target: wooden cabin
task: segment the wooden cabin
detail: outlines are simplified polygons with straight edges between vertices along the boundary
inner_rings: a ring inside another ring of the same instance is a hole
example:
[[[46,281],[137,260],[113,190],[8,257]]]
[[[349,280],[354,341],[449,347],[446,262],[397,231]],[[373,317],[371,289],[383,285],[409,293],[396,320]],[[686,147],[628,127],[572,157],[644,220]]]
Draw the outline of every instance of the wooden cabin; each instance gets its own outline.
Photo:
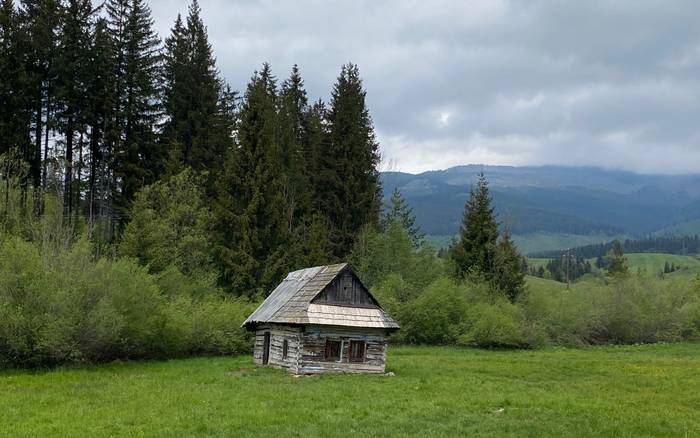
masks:
[[[262,365],[269,365],[285,368],[296,374],[309,374],[331,372],[384,373],[387,350],[387,335],[400,328],[398,324],[387,314],[346,263],[334,265],[314,267],[291,272],[243,324],[246,329],[255,332],[254,363]]]

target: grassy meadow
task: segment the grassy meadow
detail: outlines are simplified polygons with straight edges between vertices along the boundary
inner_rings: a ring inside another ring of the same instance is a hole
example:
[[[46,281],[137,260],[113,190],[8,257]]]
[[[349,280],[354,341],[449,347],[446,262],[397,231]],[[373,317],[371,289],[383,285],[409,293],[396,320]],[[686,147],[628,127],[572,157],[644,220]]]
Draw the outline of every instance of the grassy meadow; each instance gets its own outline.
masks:
[[[553,250],[557,250],[607,242],[616,239],[624,240],[630,237],[626,235],[620,235],[612,236],[604,234],[578,234],[547,232],[534,232],[536,233],[518,234],[512,236],[521,254],[527,254]],[[427,235],[427,239],[435,248],[445,248],[449,247],[452,240],[455,236],[451,235]]]
[[[662,271],[666,262],[673,264],[685,271],[692,273],[700,273],[700,257],[693,255],[679,255],[659,253],[627,253],[625,255],[630,271],[635,274],[639,270],[645,271],[650,274],[657,274]],[[545,266],[550,259],[548,258],[540,258],[528,257],[528,265],[537,267]],[[588,259],[593,265],[596,259]]]
[[[79,368],[61,368],[49,371],[0,371],[0,434],[7,436],[334,436],[342,435],[361,436],[695,436],[700,435],[700,378],[700,344],[685,343],[632,346],[615,346],[580,349],[550,348],[538,350],[495,351],[441,347],[391,347],[387,367],[395,376],[349,375],[294,377],[279,369],[253,367],[249,356],[186,359],[161,362],[126,362]]]

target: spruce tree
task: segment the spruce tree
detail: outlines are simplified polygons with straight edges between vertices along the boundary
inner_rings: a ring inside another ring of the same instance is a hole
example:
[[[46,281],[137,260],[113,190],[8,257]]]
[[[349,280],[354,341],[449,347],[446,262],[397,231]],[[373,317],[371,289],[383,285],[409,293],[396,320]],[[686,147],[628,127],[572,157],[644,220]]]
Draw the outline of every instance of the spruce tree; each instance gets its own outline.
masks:
[[[471,271],[475,271],[484,275],[492,280],[495,264],[495,257],[498,235],[498,226],[491,203],[488,182],[484,174],[480,173],[477,180],[476,188],[471,188],[470,197],[465,206],[460,232],[460,236],[458,241],[451,251],[457,277],[462,278]]]
[[[619,240],[614,240],[612,246],[612,248],[607,255],[606,258],[607,259],[606,264],[608,268],[608,273],[611,275],[624,275],[628,274],[629,270],[626,257],[625,258],[622,246]]]
[[[240,110],[237,147],[230,150],[223,173],[217,183],[217,196],[214,209],[216,223],[215,248],[222,286],[231,292],[250,296],[269,291],[282,277],[288,269],[287,251],[290,235],[283,196],[283,186],[281,156],[277,132],[277,93],[275,81],[268,64],[264,64],[261,71],[255,73],[247,87]]]
[[[307,171],[307,163],[310,158],[306,151],[307,138],[305,120],[308,104],[306,92],[298,67],[294,64],[290,77],[282,83],[279,99],[279,127],[281,155],[281,161],[284,171],[284,191],[288,212],[290,229],[296,228],[304,221],[310,219],[313,191],[310,182],[310,175]]]
[[[44,140],[44,160],[48,160],[48,147],[49,131],[54,103],[56,57],[58,53],[57,42],[59,38],[62,18],[62,6],[59,0],[23,0],[21,4],[22,14],[21,20],[26,38],[26,49],[25,54],[27,87],[20,92],[31,102],[32,114],[32,145],[25,155],[30,167],[30,174],[34,187],[39,187],[46,178],[45,163],[42,168],[42,140]],[[22,62],[19,58],[15,62]]]
[[[497,287],[511,302],[515,302],[520,295],[525,291],[525,277],[522,265],[522,258],[510,236],[509,230],[505,228],[502,234],[495,251],[494,268],[494,280]]]
[[[349,254],[358,235],[365,226],[378,226],[381,197],[379,178],[377,167],[380,159],[372,122],[365,102],[366,92],[363,87],[358,68],[354,63],[342,66],[341,72],[333,88],[328,116],[328,138],[327,149],[320,153],[319,179],[322,183],[317,186],[317,194],[321,210],[327,214],[331,227],[331,238],[334,256],[341,259]]]
[[[169,149],[171,172],[177,172],[180,167],[189,166],[198,172],[207,171],[209,176],[207,185],[211,187],[222,166],[222,158],[232,143],[231,132],[226,130],[231,124],[230,114],[220,112],[221,107],[227,98],[225,87],[218,75],[211,45],[208,40],[207,30],[201,17],[201,11],[198,2],[194,0],[189,7],[189,11],[186,23],[178,16],[165,46],[164,87],[164,108],[167,119],[163,127],[163,139]]]
[[[114,109],[115,113],[107,131],[108,140],[112,149],[113,183],[112,188],[115,208],[120,215],[126,216],[131,202],[138,189],[156,180],[164,168],[164,157],[156,141],[156,123],[160,116],[159,109],[159,83],[161,63],[160,43],[155,31],[150,9],[143,0],[109,0],[106,5],[108,22],[108,31],[112,40],[113,54],[112,62],[115,72],[113,76]]]
[[[105,128],[113,116],[114,98],[111,87],[114,69],[111,56],[112,46],[107,30],[107,21],[103,18],[99,18],[95,23],[88,64],[87,101],[87,109],[86,122],[89,133],[89,159],[86,212],[88,222],[88,235],[92,237],[92,229],[97,218],[103,214],[111,195],[108,189],[110,180],[109,168],[111,151],[107,146]]]
[[[304,168],[308,176],[309,190],[312,197],[310,206],[314,214],[321,214],[325,216],[323,212],[324,201],[322,199],[325,188],[327,172],[324,175],[325,154],[327,154],[329,149],[329,138],[327,118],[328,111],[324,102],[320,99],[305,110],[303,121],[303,128],[304,136],[303,147],[306,160]]]
[[[20,154],[25,161],[29,161],[28,156],[31,149],[30,138],[30,127],[33,113],[30,73],[27,69],[27,60],[29,48],[28,38],[23,24],[27,17],[16,8],[11,0],[3,0],[0,4],[0,155],[13,151]]]
[[[56,109],[59,132],[63,133],[65,147],[64,164],[64,212],[69,215],[79,202],[80,188],[74,184],[74,142],[79,135],[81,140],[86,132],[85,123],[87,119],[88,101],[87,89],[89,69],[87,69],[91,45],[91,35],[92,25],[91,20],[93,13],[92,5],[90,0],[69,0],[62,22],[61,38],[59,43],[58,58],[56,64],[57,73],[56,86]]]
[[[416,223],[416,218],[413,210],[407,202],[397,187],[392,193],[386,210],[383,217],[383,223],[384,227],[393,222],[399,223],[408,233],[413,243],[414,247],[419,247],[424,239],[424,235]]]

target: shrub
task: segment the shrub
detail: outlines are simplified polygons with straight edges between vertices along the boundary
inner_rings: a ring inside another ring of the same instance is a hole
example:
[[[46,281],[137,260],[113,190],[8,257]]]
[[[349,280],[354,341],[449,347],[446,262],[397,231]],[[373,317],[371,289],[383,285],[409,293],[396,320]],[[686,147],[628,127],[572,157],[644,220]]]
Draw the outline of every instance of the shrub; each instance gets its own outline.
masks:
[[[212,217],[199,181],[189,169],[167,180],[157,182],[140,190],[137,194],[130,213],[131,219],[124,232],[119,248],[119,255],[137,258],[141,264],[149,266],[150,272],[158,273],[173,265],[187,275],[209,275],[214,270],[212,250],[208,236],[212,225]]]
[[[83,240],[53,257],[43,257],[37,246],[16,238],[0,240],[0,364],[7,366],[47,366],[64,363],[97,362],[117,359],[160,358],[198,354],[229,354],[249,351],[252,341],[240,326],[244,319],[252,310],[252,305],[244,299],[226,299],[202,278],[192,279],[169,267],[158,277],[150,274],[133,259],[93,259],[90,244]],[[179,278],[181,287],[175,286]]]
[[[483,347],[504,347],[513,348],[532,347],[542,345],[545,341],[545,335],[542,329],[536,324],[530,324],[524,317],[522,308],[504,300],[493,304],[487,303],[477,303],[469,307],[465,320],[460,328],[460,335],[457,340],[458,344]]]

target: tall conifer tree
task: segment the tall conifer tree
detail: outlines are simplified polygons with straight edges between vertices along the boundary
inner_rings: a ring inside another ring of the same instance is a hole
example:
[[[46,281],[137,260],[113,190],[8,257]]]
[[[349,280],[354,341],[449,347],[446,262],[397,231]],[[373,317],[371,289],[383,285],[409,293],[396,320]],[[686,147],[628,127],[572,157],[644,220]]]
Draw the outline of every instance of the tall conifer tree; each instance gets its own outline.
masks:
[[[283,187],[281,155],[278,139],[277,94],[275,80],[268,64],[264,64],[261,71],[255,73],[247,87],[240,110],[237,147],[231,150],[222,176],[218,181],[216,202],[214,208],[216,219],[216,250],[223,286],[231,292],[250,295],[269,291],[281,278],[287,270],[286,252],[290,237],[283,199]]]
[[[91,20],[93,13],[91,0],[69,0],[62,22],[61,38],[59,43],[58,58],[56,63],[57,77],[56,86],[57,102],[57,116],[59,131],[63,134],[65,147],[64,164],[64,212],[70,214],[79,200],[80,188],[74,184],[74,149],[76,138],[80,136],[80,145],[82,149],[82,140],[86,132],[85,123],[87,119],[87,89],[89,70],[88,70],[91,41],[92,24]]]
[[[26,16],[16,8],[11,0],[3,0],[0,4],[0,154],[5,154],[12,150],[20,153],[25,160],[30,149],[29,131],[33,113],[30,77],[26,62],[29,48],[24,23]]]
[[[363,87],[358,68],[354,63],[342,66],[341,72],[333,88],[328,118],[329,139],[326,150],[320,154],[319,179],[322,183],[317,188],[321,210],[327,214],[332,228],[331,237],[334,255],[339,258],[345,257],[350,251],[360,231],[366,226],[374,226],[378,225],[381,198],[378,172],[377,167],[380,159],[372,122],[365,102],[366,92]]]
[[[294,64],[290,77],[282,83],[279,99],[279,126],[281,157],[284,174],[284,193],[287,207],[288,221],[290,231],[304,222],[310,220],[313,189],[310,184],[310,176],[307,170],[307,164],[312,157],[307,152],[306,144],[308,144],[305,120],[308,109],[308,101],[303,82],[298,67]]]
[[[457,277],[463,278],[469,271],[473,270],[485,275],[490,279],[493,277],[496,250],[498,235],[498,226],[492,206],[487,178],[482,173],[478,176],[476,188],[471,190],[470,197],[465,206],[460,232],[459,240],[452,249],[452,256],[455,266]]]
[[[188,166],[198,171],[207,171],[209,175],[207,186],[211,186],[222,166],[222,158],[232,143],[231,127],[232,119],[230,112],[221,111],[222,107],[230,106],[225,101],[231,97],[225,93],[227,89],[219,77],[206,28],[201,17],[201,10],[198,3],[194,0],[190,6],[186,24],[178,15],[170,36],[166,41],[164,79],[164,108],[167,119],[163,128],[163,140],[169,149],[171,172],[177,172],[180,167]]]
[[[32,147],[26,154],[26,159],[29,164],[31,178],[34,186],[38,188],[46,177],[46,170],[42,171],[42,140],[44,140],[44,160],[48,159],[48,140],[50,124],[52,118],[55,77],[56,57],[58,53],[57,44],[60,34],[62,7],[61,2],[57,0],[22,0],[22,21],[26,36],[27,88],[22,91],[31,102],[32,110]],[[19,58],[14,62],[22,62]]]
[[[411,207],[407,202],[397,187],[393,192],[383,217],[384,227],[388,226],[392,222],[400,223],[408,233],[415,247],[419,247],[423,240],[424,236],[416,222],[416,217]]]
[[[107,23],[105,19],[101,18],[96,22],[91,43],[88,69],[89,73],[87,87],[87,118],[86,123],[89,130],[89,161],[86,210],[88,221],[88,229],[90,236],[95,219],[104,214],[107,203],[111,196],[108,189],[110,180],[109,166],[110,152],[105,138],[107,125],[113,116],[114,98],[111,87],[114,68],[112,64],[113,59],[111,55],[112,46],[107,30]]]
[[[114,74],[113,78],[115,115],[108,131],[108,136],[113,152],[112,162],[113,168],[113,188],[115,209],[122,215],[126,214],[136,192],[139,188],[154,181],[164,168],[164,157],[157,143],[155,128],[159,115],[159,91],[158,86],[161,64],[160,42],[155,31],[150,9],[143,0],[109,0],[107,4],[108,28],[112,41]]]
[[[507,226],[503,232],[496,248],[494,268],[495,268],[494,278],[496,285],[512,303],[525,291],[525,276],[523,266],[523,260],[510,236]]]

